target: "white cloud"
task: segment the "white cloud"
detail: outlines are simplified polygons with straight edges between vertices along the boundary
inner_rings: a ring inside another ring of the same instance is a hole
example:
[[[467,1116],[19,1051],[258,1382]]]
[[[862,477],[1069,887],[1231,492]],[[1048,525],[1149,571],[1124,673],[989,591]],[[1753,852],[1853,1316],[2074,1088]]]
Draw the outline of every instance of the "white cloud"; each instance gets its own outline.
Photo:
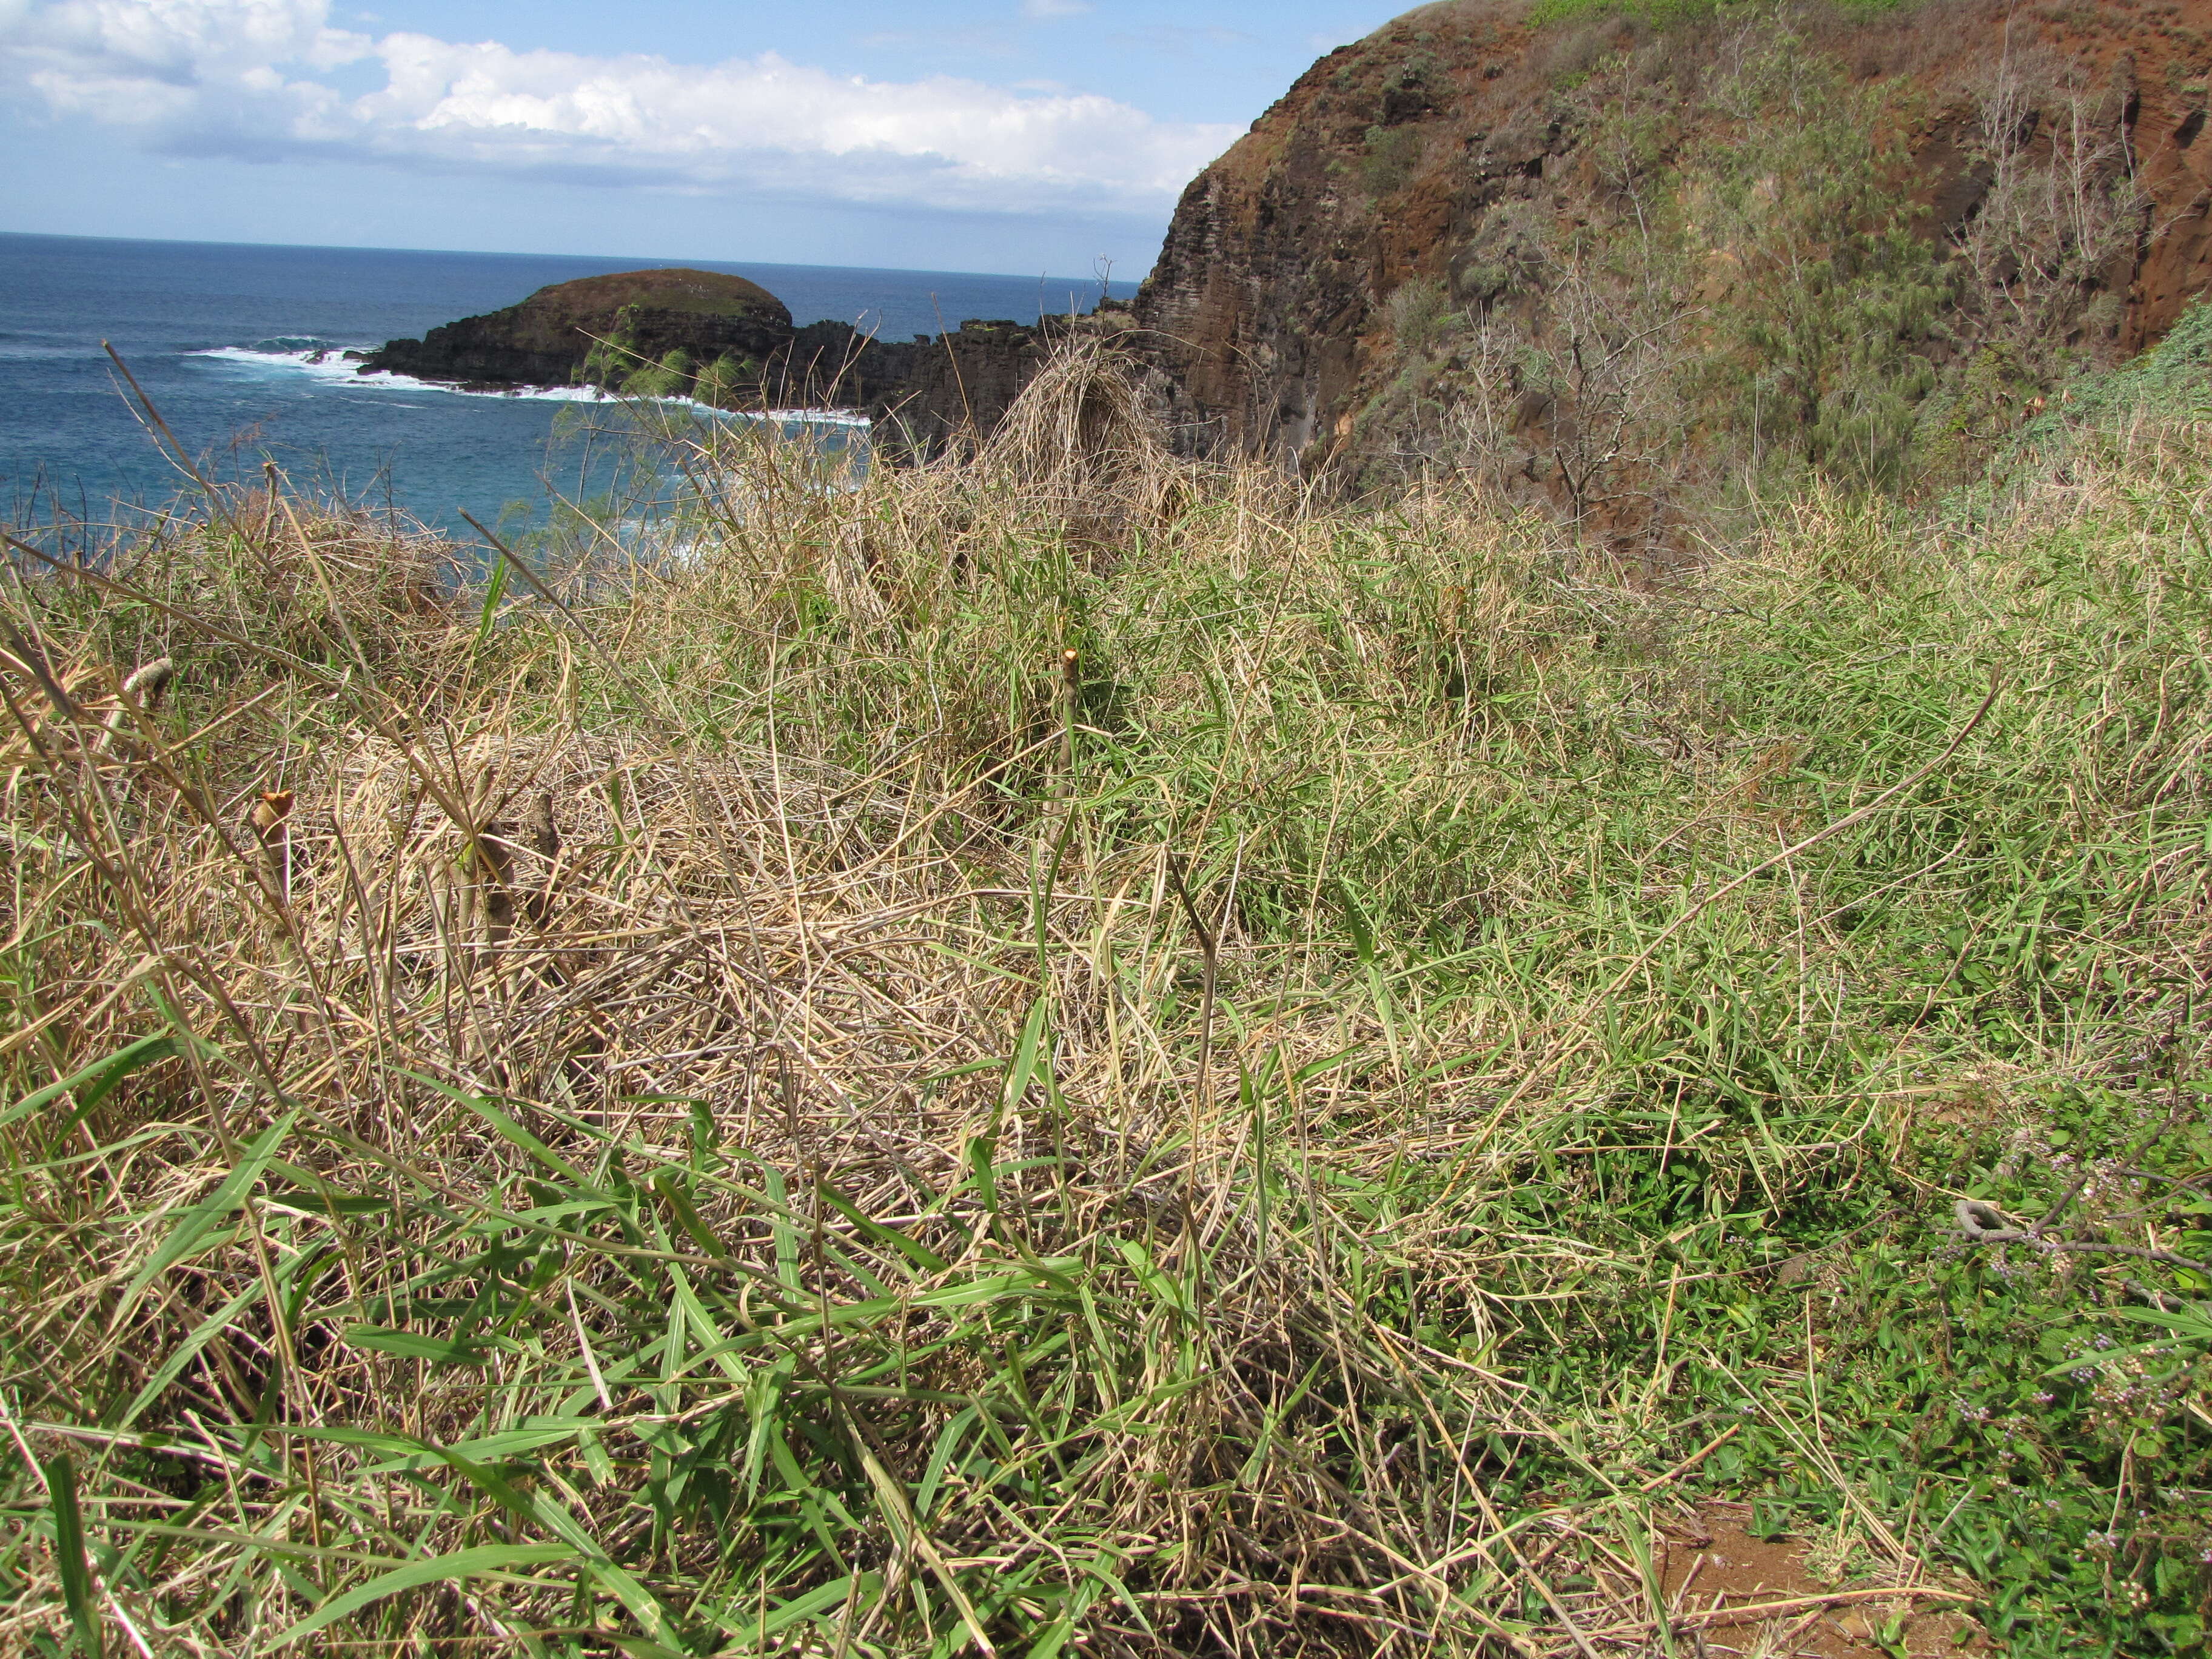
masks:
[[[138,132],[149,149],[261,158],[319,155],[723,193],[1012,212],[1069,208],[1156,211],[1237,134],[1228,125],[1164,123],[1105,97],[1060,91],[1033,93],[945,76],[901,82],[838,76],[769,53],[700,66],[647,56],[595,57],[394,33],[377,37],[330,27],[327,0],[0,0],[0,96]],[[1073,8],[1074,0],[1025,0],[1028,6]]]
[[[1022,0],[1022,12],[1026,16],[1037,19],[1048,19],[1085,15],[1094,9],[1089,0]]]

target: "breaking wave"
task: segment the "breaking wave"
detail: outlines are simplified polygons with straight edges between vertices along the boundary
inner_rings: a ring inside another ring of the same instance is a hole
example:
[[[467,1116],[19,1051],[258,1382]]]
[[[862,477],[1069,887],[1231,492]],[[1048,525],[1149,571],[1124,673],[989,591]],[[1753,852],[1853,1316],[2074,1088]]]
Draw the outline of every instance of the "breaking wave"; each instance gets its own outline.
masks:
[[[362,390],[398,389],[496,400],[619,404],[623,400],[596,387],[574,386],[489,389],[468,389],[386,371],[360,373],[358,358],[347,354],[364,352],[368,348],[337,344],[311,337],[279,336],[241,346],[206,348],[185,354],[244,368],[306,375],[325,384]],[[849,410],[810,408],[733,412],[687,398],[659,398],[653,401],[691,408],[720,418],[740,420],[769,419],[783,422],[865,428],[871,423],[866,414]]]

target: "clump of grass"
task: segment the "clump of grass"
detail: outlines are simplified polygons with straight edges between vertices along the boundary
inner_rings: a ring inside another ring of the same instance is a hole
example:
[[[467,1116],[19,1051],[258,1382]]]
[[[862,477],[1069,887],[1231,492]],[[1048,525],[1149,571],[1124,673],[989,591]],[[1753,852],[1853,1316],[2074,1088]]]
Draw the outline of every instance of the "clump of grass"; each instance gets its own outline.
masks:
[[[693,435],[662,556],[614,535],[453,588],[408,576],[434,549],[284,495],[207,501],[92,565],[15,557],[3,596],[9,766],[0,1248],[9,1628],[58,1653],[86,1620],[148,1650],[939,1653],[1663,1650],[1698,1628],[1636,1564],[1680,1504],[1727,1493],[1869,1585],[1962,1594],[2015,1652],[2188,1644],[2207,1589],[2197,1339],[2114,1317],[2195,1303],[2197,989],[2205,950],[2204,453],[2194,429],[2147,426],[1983,509],[1970,532],[1817,492],[1767,514],[1747,544],[1660,589],[1445,486],[1359,510],[1318,504],[1273,476],[1172,463],[1097,357],[1072,362],[981,463],[853,476],[769,436]],[[1956,1235],[1960,1197],[2052,1230],[1999,1248]],[[182,665],[158,711],[118,690],[153,655]]]
[[[1145,404],[1133,362],[1101,338],[1078,337],[1064,343],[1012,404],[983,447],[979,458],[981,475],[1010,488],[1052,523],[1079,534],[1103,537],[1135,527],[1156,527],[1181,492],[1178,471],[1169,464],[1167,445]]]

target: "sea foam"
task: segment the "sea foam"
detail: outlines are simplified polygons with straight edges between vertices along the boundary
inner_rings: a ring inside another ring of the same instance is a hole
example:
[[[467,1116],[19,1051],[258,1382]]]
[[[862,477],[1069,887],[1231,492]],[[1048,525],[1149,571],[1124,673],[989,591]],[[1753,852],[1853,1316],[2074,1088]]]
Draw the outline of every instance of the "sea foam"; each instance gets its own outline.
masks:
[[[248,368],[306,375],[326,385],[364,390],[398,390],[503,400],[616,404],[624,401],[597,387],[576,386],[484,389],[468,389],[387,371],[360,373],[357,362],[342,355],[350,348],[307,337],[275,337],[248,346],[207,348],[184,354]],[[767,420],[804,424],[866,428],[872,423],[865,412],[836,409],[781,409],[764,411],[731,411],[688,398],[664,398],[650,401],[689,408],[724,419]]]

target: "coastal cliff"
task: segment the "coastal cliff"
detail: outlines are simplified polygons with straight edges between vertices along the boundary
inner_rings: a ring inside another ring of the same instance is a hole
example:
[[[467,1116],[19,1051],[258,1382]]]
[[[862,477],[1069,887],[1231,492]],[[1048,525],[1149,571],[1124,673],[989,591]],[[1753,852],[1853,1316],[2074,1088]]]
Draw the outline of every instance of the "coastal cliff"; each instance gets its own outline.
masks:
[[[1798,465],[1887,484],[1963,469],[2082,374],[2154,342],[2212,283],[2212,145],[2200,142],[2212,76],[2212,0],[2118,0],[2109,6],[2023,9],[2002,0],[1625,9],[1548,0],[1443,0],[1322,58],[1185,192],[1134,306],[1088,319],[968,322],[946,334],[892,343],[827,321],[796,328],[775,296],[737,276],[680,269],[583,279],[374,351],[361,366],[477,387],[576,384],[739,406],[866,408],[889,456],[921,456],[993,428],[1067,329],[1109,331],[1135,361],[1184,453],[1257,454],[1356,485],[1443,466],[1564,512],[1614,540],[1663,538],[1683,501],[1753,469]]]
[[[1811,5],[1705,14],[1496,0],[1428,5],[1321,59],[1185,192],[1135,308],[1157,391],[1186,450],[1254,453],[1371,476],[1378,464],[1437,453],[1454,422],[1486,422],[1491,473],[1557,501],[1574,466],[1553,452],[1587,442],[1599,411],[1569,383],[1593,350],[1627,380],[1624,341],[1644,328],[1681,356],[1704,353],[1765,399],[1751,425],[1790,398],[1806,430],[1845,421],[1839,401],[1954,399],[1942,417],[1966,431],[2027,412],[2068,375],[2154,341],[2212,280],[2212,144],[2200,142],[2212,64],[2212,5],[2203,2],[2024,8],[1996,0],[1929,0],[1885,9]],[[1878,266],[1899,301],[1850,325],[1911,356],[1855,388],[1804,363],[1767,374],[1757,343],[1729,331],[1809,257],[1845,286]],[[1702,394],[1674,421],[1708,434],[1738,419]]]

